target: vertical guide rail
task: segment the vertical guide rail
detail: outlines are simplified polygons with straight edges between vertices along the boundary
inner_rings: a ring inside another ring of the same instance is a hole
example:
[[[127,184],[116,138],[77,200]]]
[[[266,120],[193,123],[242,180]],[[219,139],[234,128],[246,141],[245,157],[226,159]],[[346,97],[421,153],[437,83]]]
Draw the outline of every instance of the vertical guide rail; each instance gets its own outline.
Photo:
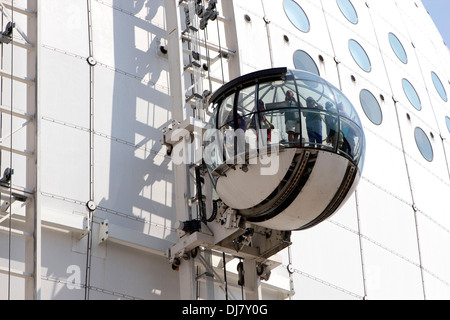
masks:
[[[89,75],[90,81],[90,103],[89,107],[90,111],[90,140],[89,144],[90,164],[89,166],[90,170],[89,174],[90,180],[89,191],[90,201],[93,201],[94,197],[94,71],[95,61],[93,57],[93,47],[92,24],[91,0],[87,0],[88,20],[89,57],[87,61],[90,66],[90,71]],[[93,233],[93,223],[95,208],[89,207],[88,205],[89,213],[89,220],[88,218],[89,228],[87,238],[86,268],[85,283],[85,300],[89,300],[91,273],[91,266]]]

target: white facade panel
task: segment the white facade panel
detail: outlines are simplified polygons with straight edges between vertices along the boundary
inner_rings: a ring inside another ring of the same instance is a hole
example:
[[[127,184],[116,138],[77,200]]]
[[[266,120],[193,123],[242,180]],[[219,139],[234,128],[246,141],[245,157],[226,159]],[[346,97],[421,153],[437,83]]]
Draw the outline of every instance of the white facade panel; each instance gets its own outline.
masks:
[[[358,209],[360,221],[361,234],[366,238],[384,248],[388,248],[397,254],[414,263],[419,265],[420,261],[417,234],[414,212],[411,204],[403,202],[396,195],[380,189],[371,183],[364,180],[360,184],[358,190]]]
[[[79,58],[63,52],[54,50],[47,48],[42,48],[41,67],[50,72],[49,76],[42,79],[42,85],[46,87],[52,88],[52,90],[42,90],[41,95],[41,101],[45,106],[41,113],[42,117],[48,121],[57,121],[61,123],[66,123],[70,126],[75,126],[82,130],[89,130],[89,118],[90,112],[89,107],[90,91],[89,78],[89,67],[85,59]],[[60,95],[53,95],[54,91],[62,93]]]
[[[88,13],[86,1],[54,0],[44,2],[40,9],[43,10],[39,13],[41,17],[40,21],[42,29],[40,33],[42,45],[62,50],[78,56],[87,58],[89,56],[88,23]]]
[[[46,121],[41,133],[46,142],[42,144],[42,175],[48,178],[42,181],[41,188],[42,192],[87,202],[89,198],[89,136],[87,132],[79,130],[57,123]]]
[[[428,216],[424,213],[420,213],[417,218],[419,227],[419,236],[421,240],[421,253],[424,272],[428,275],[438,280],[443,284],[448,285],[450,278],[449,266],[450,260],[450,256],[447,250],[436,249],[439,248],[446,248],[449,244],[450,238],[448,229],[443,228],[443,226],[437,222],[431,217]],[[431,285],[430,292],[433,296],[436,294]],[[425,285],[425,292],[428,293],[428,287],[426,282]],[[446,294],[446,289],[443,293]]]
[[[398,255],[394,252],[390,252],[388,248],[384,248],[370,241],[363,239],[362,246],[365,275],[365,282],[367,294],[367,299],[372,300],[384,299],[391,300],[419,300],[424,298],[421,273],[419,266],[403,257]]]
[[[313,229],[293,234],[292,259],[294,267],[304,273],[312,275],[320,280],[334,285],[359,296],[364,296],[363,280],[359,240],[357,235],[333,223],[327,222]]]

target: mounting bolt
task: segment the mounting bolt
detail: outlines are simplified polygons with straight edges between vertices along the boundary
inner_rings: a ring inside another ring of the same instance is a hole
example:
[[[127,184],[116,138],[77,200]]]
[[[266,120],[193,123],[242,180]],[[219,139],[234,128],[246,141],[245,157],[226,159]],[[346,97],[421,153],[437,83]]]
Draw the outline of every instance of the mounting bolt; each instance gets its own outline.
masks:
[[[92,200],[91,200],[87,202],[86,205],[90,212],[91,211],[95,211],[97,208],[97,204]]]
[[[95,58],[91,56],[92,57],[88,57],[87,60],[88,64],[92,66],[94,66],[98,63],[97,62]]]

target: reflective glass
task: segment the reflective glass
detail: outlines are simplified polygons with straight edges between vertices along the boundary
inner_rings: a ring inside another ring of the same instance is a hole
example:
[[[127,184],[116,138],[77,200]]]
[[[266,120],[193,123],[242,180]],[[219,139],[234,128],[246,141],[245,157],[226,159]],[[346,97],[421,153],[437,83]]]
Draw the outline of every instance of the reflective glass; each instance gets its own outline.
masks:
[[[300,50],[299,50],[294,53],[294,64],[296,69],[301,70],[307,71],[317,75],[320,76],[320,74],[318,68],[316,64],[309,54],[304,51]]]
[[[443,100],[446,101],[448,100],[446,91],[440,79],[436,74],[435,72],[432,72],[432,79],[436,89]]]
[[[338,111],[340,116],[351,120],[357,124],[358,126],[362,128],[362,125],[359,117],[351,102],[337,89],[335,87],[333,90],[337,104]]]
[[[310,29],[310,24],[307,16],[303,10],[298,3],[293,0],[284,0],[284,7],[286,14],[293,25],[301,31],[304,32],[308,32]]]
[[[353,58],[360,68],[367,72],[371,72],[371,63],[369,58],[367,54],[360,44],[356,41],[352,39],[349,42],[349,49],[351,54]]]
[[[294,80],[288,80],[286,81],[277,81],[260,84],[259,88],[258,97],[258,111],[262,111],[260,109],[260,105],[264,105],[265,108],[269,110],[271,109],[298,106],[298,100],[296,86]],[[287,99],[289,94],[290,100]]]
[[[286,148],[313,148],[341,154],[362,168],[365,144],[365,140],[360,119],[354,107],[344,94],[331,84],[318,76],[308,72],[296,70],[290,70],[283,76],[284,80],[255,79],[256,85],[245,86],[223,98],[218,98],[210,103],[218,105],[208,125],[208,129],[219,129],[215,134],[211,133],[205,144],[205,158],[212,174],[221,174],[222,170],[226,170],[225,163],[229,165],[237,161],[248,161],[253,153],[258,154],[262,147],[270,145],[280,145]],[[248,84],[249,79],[245,78]]]
[[[448,117],[446,117],[446,123],[449,133],[450,131],[450,118]]]
[[[219,117],[218,122],[219,128],[228,123],[233,122],[233,112],[234,100],[235,94],[232,94],[232,95],[226,98],[225,98],[220,107]]]
[[[412,85],[407,79],[403,79],[403,88],[405,93],[407,97],[410,102],[414,107],[415,108],[420,111],[422,109],[421,102],[421,101],[416,91]]]
[[[392,48],[394,52],[399,59],[401,61],[406,64],[408,62],[407,55],[405,51],[403,46],[400,41],[393,33],[389,33],[389,40]]]
[[[357,126],[352,122],[341,118],[339,140],[338,144],[339,148],[339,152],[346,155],[362,166],[362,162],[360,161],[364,158],[365,148],[365,137],[363,133],[361,128]],[[362,170],[362,167],[359,168]]]
[[[427,136],[423,130],[421,128],[417,127],[415,130],[415,137],[416,143],[421,153],[426,160],[430,162],[433,160],[433,151],[432,146]]]
[[[361,105],[366,115],[374,124],[379,125],[381,124],[383,119],[382,112],[382,111],[378,102],[374,95],[369,91],[365,89],[363,89],[360,94],[360,99]]]
[[[358,23],[358,16],[356,11],[350,0],[337,0],[337,5],[338,3],[339,8],[343,14],[351,23],[356,24]]]
[[[205,145],[204,152],[204,159],[206,164],[211,172],[215,170],[219,166],[223,163],[223,148],[224,144],[223,141],[223,137],[214,127],[210,127],[206,132],[204,141]],[[212,124],[212,122],[209,123]]]
[[[246,88],[245,88],[239,91],[238,104],[238,115],[242,116],[251,113],[255,112],[256,104],[255,105],[256,97],[256,86],[257,85]]]

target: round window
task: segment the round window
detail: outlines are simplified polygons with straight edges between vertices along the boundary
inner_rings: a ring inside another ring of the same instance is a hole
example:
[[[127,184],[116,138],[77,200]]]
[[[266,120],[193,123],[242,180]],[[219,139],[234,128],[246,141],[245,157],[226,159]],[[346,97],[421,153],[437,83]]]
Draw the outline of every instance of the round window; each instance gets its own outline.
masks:
[[[382,112],[382,111],[378,102],[374,95],[369,91],[365,89],[363,89],[360,94],[360,99],[361,105],[366,115],[369,119],[372,122],[377,125],[381,124],[383,119]]]
[[[407,97],[410,102],[414,107],[415,108],[420,111],[422,109],[421,102],[421,101],[416,91],[412,85],[408,80],[404,79],[403,80],[403,88],[405,93]]]
[[[286,14],[293,25],[301,31],[304,32],[308,32],[310,29],[310,24],[307,16],[303,10],[298,3],[293,0],[284,0],[284,9],[286,13]]]
[[[318,68],[316,64],[309,54],[304,51],[300,50],[299,50],[294,53],[294,64],[296,69],[310,72],[318,76],[320,76],[320,74]]]
[[[389,40],[392,48],[399,60],[405,64],[408,62],[407,55],[405,50],[399,39],[392,33],[389,33]]]
[[[356,11],[350,0],[337,0],[337,5],[338,3],[339,8],[343,14],[351,23],[356,24],[358,23],[358,16]]]
[[[449,133],[450,131],[450,119],[447,115],[446,119],[446,123]]]
[[[448,100],[446,91],[440,79],[435,72],[432,72],[432,79],[436,89],[443,100],[446,101]]]
[[[371,72],[371,63],[369,58],[367,54],[360,44],[356,41],[352,39],[349,42],[349,49],[351,54],[353,58],[360,68],[367,72]]]
[[[422,155],[426,160],[430,162],[433,161],[433,151],[432,146],[427,136],[423,130],[421,128],[417,127],[415,130],[415,137],[416,143]]]

